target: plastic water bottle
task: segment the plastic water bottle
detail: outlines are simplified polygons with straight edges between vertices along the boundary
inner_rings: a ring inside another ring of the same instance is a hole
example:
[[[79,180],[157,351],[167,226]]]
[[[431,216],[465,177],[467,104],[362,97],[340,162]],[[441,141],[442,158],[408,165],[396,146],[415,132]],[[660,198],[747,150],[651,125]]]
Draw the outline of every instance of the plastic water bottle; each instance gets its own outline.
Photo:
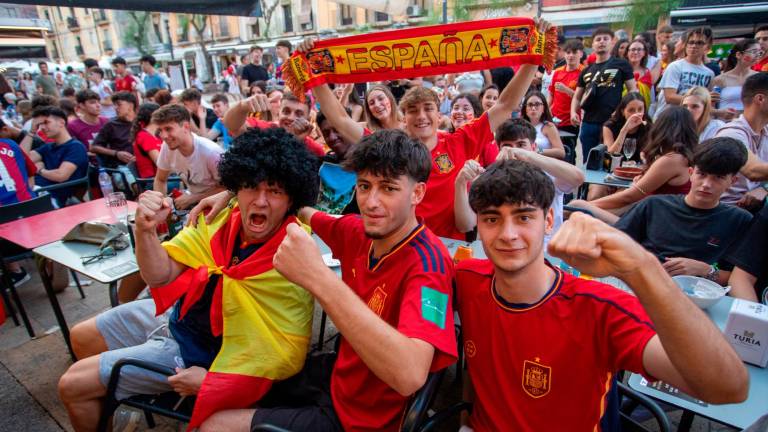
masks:
[[[103,197],[106,198],[113,192],[113,187],[111,178],[110,174],[106,172],[105,168],[100,168],[98,178],[99,184]]]

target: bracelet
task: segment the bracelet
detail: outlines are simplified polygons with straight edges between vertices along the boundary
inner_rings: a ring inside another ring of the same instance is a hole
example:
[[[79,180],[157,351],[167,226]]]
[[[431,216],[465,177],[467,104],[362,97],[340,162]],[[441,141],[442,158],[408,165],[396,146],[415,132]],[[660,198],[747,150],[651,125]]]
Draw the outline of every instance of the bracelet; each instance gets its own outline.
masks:
[[[114,153],[113,157],[115,158],[119,157],[118,156],[119,151],[115,150]]]

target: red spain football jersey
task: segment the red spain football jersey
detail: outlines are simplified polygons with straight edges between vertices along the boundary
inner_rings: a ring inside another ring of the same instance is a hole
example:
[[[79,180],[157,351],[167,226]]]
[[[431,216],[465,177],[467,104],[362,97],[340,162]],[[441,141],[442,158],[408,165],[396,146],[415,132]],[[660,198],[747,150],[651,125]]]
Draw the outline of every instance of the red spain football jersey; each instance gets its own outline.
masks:
[[[607,395],[616,371],[627,370],[647,375],[642,363],[642,355],[648,341],[657,333],[636,297],[602,283],[575,278],[551,266],[556,273],[555,283],[543,298],[535,304],[512,304],[504,300],[494,289],[494,266],[489,260],[465,260],[456,267],[456,293],[468,370],[475,392],[475,399],[470,421],[475,431],[519,430],[544,431],[567,430],[591,431],[600,429],[600,421],[605,413]]]
[[[136,78],[129,74],[127,74],[123,77],[116,77],[114,82],[115,84],[115,88],[116,92],[124,91],[131,92],[135,90],[137,83]]]
[[[389,252],[376,261],[371,258],[372,240],[365,235],[361,216],[351,214],[337,219],[319,211],[312,218],[311,227],[329,246],[341,263],[343,280],[378,316],[406,336],[423,340],[435,346],[435,353],[430,370],[437,371],[453,363],[457,355],[452,306],[452,289],[453,267],[449,254],[440,240],[421,224]],[[343,337],[331,380],[331,392],[335,410],[345,431],[399,431],[409,398],[404,397],[381,380],[369,369]]]
[[[456,177],[466,161],[477,158],[486,145],[495,139],[486,113],[452,133],[438,133],[438,143],[431,153],[433,161],[432,168],[427,184],[426,192],[422,201],[417,207],[416,212],[418,216],[424,218],[425,223],[434,234],[443,237],[464,240],[466,235],[457,230],[455,222],[454,209],[454,186]]]

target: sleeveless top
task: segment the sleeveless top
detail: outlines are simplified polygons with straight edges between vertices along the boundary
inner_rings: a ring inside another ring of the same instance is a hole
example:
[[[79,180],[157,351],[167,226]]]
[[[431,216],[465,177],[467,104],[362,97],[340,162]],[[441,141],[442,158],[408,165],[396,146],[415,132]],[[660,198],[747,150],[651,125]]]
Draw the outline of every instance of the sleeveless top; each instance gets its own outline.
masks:
[[[542,122],[535,126],[536,133],[536,137],[535,142],[538,149],[546,150],[552,148],[552,146],[548,138],[543,134],[542,130],[546,123]]]
[[[721,89],[720,98],[719,109],[726,109],[731,108],[739,111],[743,111],[743,104],[741,100],[742,86],[729,86]]]
[[[664,184],[653,192],[652,195],[683,195],[688,193],[691,188],[691,183],[689,179],[686,183],[679,185],[671,185],[668,183]]]

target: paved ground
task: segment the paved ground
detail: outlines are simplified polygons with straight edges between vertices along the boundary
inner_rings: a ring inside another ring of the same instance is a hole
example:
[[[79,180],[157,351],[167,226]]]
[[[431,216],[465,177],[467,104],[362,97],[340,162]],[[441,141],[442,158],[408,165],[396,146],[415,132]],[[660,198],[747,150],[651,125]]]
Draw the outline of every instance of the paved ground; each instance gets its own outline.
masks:
[[[0,431],[25,431],[38,432],[72,430],[56,392],[56,386],[58,379],[71,363],[44,290],[37,274],[32,271],[32,280],[23,285],[19,291],[38,337],[30,340],[23,326],[15,327],[10,318],[0,328],[0,410],[5,418],[0,424]],[[93,316],[109,307],[107,288],[104,284],[93,283],[85,288],[87,299],[81,299],[75,288],[69,288],[57,296],[70,326],[79,321]],[[460,391],[454,380],[454,373],[451,369],[443,381],[443,386],[435,403],[438,408],[448,406],[459,399]],[[692,431],[728,431],[733,430],[696,417]],[[183,426],[170,422],[162,422],[154,431],[172,431],[183,430]],[[680,411],[669,411],[670,418],[675,428],[680,416]],[[314,340],[317,340],[320,319],[318,307],[315,322]],[[138,431],[149,430],[141,421]],[[25,266],[29,271],[35,267],[28,261]],[[448,427],[443,430],[455,431],[456,427]]]

